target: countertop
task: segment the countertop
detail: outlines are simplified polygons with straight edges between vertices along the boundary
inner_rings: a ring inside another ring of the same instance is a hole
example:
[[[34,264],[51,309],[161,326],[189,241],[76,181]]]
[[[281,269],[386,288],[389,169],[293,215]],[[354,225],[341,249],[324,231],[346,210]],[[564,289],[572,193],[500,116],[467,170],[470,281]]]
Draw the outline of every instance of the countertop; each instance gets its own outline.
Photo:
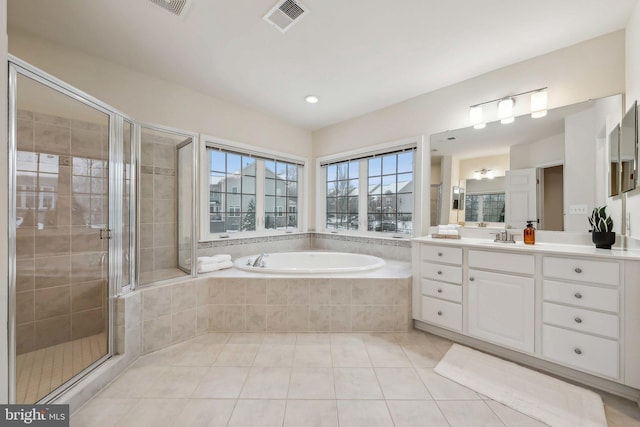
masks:
[[[527,253],[546,253],[556,255],[566,255],[585,256],[624,260],[640,260],[640,250],[627,250],[618,248],[606,249],[598,249],[593,245],[576,245],[552,243],[546,243],[536,242],[535,245],[525,245],[521,240],[514,243],[505,243],[495,242],[490,239],[475,238],[447,239],[433,238],[430,236],[425,236],[412,239],[413,242],[420,243],[425,243],[444,246],[465,247],[472,247],[495,250],[506,252]]]

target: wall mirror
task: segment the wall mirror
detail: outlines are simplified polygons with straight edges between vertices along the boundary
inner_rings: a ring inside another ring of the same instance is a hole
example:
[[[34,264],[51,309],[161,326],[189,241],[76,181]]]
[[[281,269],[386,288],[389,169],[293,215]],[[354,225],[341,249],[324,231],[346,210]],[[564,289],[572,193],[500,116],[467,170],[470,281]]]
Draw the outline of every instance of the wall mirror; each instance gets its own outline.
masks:
[[[620,162],[620,188],[622,193],[636,189],[637,180],[638,161],[637,156],[638,152],[637,145],[638,147],[637,116],[636,112],[637,106],[637,100],[627,112],[621,121],[620,130],[619,156]]]
[[[457,186],[453,186],[452,193],[452,209],[455,210],[464,210],[465,195],[465,191],[464,188]]]
[[[620,150],[620,125],[616,125],[609,135],[609,142],[608,146],[609,156],[609,167],[608,174],[609,181],[608,189],[609,187],[608,196],[612,197],[620,194],[620,160],[619,156]]]
[[[593,207],[611,203],[612,199],[608,199],[607,163],[600,160],[609,157],[607,150],[609,137],[614,123],[618,123],[622,113],[622,95],[615,95],[549,110],[545,117],[534,119],[529,115],[517,117],[514,123],[504,125],[499,122],[488,123],[484,129],[464,128],[432,135],[430,139],[431,147],[431,185],[443,188],[462,187],[466,189],[461,209],[452,209],[454,192],[441,191],[439,200],[433,199],[438,215],[431,215],[431,225],[454,223],[460,223],[467,227],[487,226],[523,229],[527,220],[535,221],[539,230],[586,232],[588,228],[587,216]],[[622,215],[618,207],[609,209],[617,224],[621,223]]]

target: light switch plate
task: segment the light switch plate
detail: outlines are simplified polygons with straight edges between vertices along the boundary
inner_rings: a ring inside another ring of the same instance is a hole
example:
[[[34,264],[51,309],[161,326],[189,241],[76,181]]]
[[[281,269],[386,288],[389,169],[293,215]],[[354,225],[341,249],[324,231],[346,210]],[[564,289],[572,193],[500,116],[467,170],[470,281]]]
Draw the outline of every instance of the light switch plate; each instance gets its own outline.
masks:
[[[569,214],[582,214],[586,215],[588,213],[588,209],[586,204],[581,204],[579,205],[570,205],[569,210]]]

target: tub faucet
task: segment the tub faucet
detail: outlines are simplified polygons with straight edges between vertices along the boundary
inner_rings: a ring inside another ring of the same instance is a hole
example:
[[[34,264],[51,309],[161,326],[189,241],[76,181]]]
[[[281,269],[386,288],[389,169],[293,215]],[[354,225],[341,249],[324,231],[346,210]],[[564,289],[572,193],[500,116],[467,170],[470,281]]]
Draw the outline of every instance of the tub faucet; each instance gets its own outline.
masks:
[[[255,260],[252,265],[254,267],[263,267],[264,265],[264,263],[263,258],[268,257],[268,254],[264,253],[260,254]]]

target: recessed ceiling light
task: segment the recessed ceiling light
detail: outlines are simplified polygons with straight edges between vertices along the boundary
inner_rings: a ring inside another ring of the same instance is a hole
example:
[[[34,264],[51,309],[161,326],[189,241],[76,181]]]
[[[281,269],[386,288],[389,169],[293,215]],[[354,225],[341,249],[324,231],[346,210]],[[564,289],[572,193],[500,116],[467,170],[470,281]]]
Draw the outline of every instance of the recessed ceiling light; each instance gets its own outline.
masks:
[[[305,100],[307,103],[314,104],[319,102],[319,98],[317,96],[313,95],[310,95],[305,97]]]

